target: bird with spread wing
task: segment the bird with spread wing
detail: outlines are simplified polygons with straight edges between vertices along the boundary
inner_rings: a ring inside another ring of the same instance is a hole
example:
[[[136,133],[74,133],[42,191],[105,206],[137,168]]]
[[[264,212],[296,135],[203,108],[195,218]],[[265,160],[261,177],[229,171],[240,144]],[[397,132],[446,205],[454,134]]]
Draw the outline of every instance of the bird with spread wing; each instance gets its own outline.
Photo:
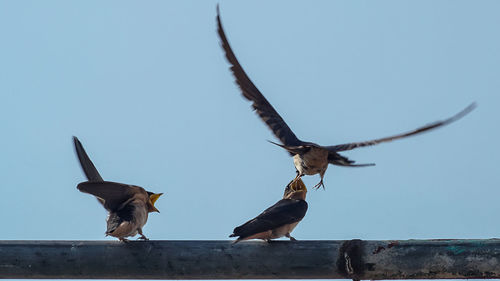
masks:
[[[77,137],[73,137],[75,150],[81,166],[88,180],[88,181],[78,184],[77,188],[82,192],[94,195],[103,206],[109,213],[107,220],[107,227],[106,234],[115,237],[124,242],[128,241],[125,237],[140,235],[139,239],[148,240],[142,231],[142,227],[146,224],[149,212],[160,212],[154,205],[156,201],[162,194],[150,192],[139,186],[125,184],[105,181],[103,179],[90,159]]]
[[[368,164],[358,164],[339,153],[361,147],[370,146],[403,138],[415,135],[435,129],[451,123],[459,119],[469,113],[477,106],[474,102],[461,111],[453,116],[449,118],[429,124],[411,131],[391,136],[367,141],[350,143],[328,146],[322,146],[315,143],[303,141],[298,138],[278,113],[253,83],[243,69],[232,50],[224,31],[220,17],[219,7],[217,7],[217,22],[218,32],[225,55],[231,66],[230,69],[234,76],[244,98],[252,102],[252,107],[281,143],[270,142],[285,149],[293,157],[294,165],[296,169],[296,176],[295,180],[305,175],[320,174],[320,182],[314,186],[317,190],[322,185],[324,189],[323,178],[329,164],[347,167],[362,167],[376,165],[372,163]]]

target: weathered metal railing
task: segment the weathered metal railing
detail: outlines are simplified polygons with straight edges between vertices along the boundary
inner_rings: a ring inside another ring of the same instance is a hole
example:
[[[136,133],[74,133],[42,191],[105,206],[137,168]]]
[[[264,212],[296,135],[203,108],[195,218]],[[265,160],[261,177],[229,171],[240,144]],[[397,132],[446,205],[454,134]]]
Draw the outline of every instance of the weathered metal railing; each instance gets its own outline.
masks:
[[[114,241],[0,241],[0,278],[99,279],[347,279],[452,279],[500,278],[500,240],[490,239],[487,240],[420,240],[374,241],[351,240],[343,241],[280,241],[269,243],[256,241],[233,244],[229,241],[136,241],[125,243]]]

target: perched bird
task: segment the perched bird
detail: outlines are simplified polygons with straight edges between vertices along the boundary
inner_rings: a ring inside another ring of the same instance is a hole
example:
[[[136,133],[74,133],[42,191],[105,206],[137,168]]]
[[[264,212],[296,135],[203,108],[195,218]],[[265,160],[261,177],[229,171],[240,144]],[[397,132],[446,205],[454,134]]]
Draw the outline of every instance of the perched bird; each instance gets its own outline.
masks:
[[[295,180],[305,175],[312,175],[319,174],[321,179],[319,183],[314,188],[324,187],[323,178],[329,164],[348,167],[362,167],[376,165],[372,163],[368,164],[353,164],[356,162],[338,153],[340,152],[366,146],[370,146],[414,135],[446,125],[459,119],[471,111],[477,106],[474,102],[455,115],[447,119],[435,122],[408,132],[387,137],[361,142],[356,142],[330,146],[322,146],[315,143],[303,141],[298,138],[268,101],[252,82],[238,61],[230,46],[221,23],[219,8],[217,6],[217,15],[218,33],[221,41],[221,45],[225,53],[227,59],[231,65],[230,69],[235,77],[236,82],[245,98],[252,102],[252,106],[255,111],[271,130],[276,137],[280,140],[281,144],[270,141],[272,143],[286,149],[293,159],[297,174]]]
[[[254,239],[262,239],[269,242],[272,239],[283,237],[288,237],[291,241],[297,240],[290,235],[293,230],[304,217],[307,211],[308,205],[305,200],[307,191],[306,187],[300,178],[289,183],[286,188],[282,199],[275,204],[264,211],[257,217],[234,229],[232,234],[228,237],[238,237],[235,243],[243,240]]]
[[[146,224],[149,212],[160,212],[154,205],[157,200],[163,193],[155,193],[147,191],[142,187],[113,182],[104,181],[88,156],[78,138],[73,137],[75,149],[82,168],[88,180],[89,181],[80,183],[77,187],[80,191],[94,195],[109,213],[107,220],[107,229],[106,234],[115,237],[124,242],[128,241],[125,237],[140,235],[139,239],[148,240],[142,231],[142,227]]]

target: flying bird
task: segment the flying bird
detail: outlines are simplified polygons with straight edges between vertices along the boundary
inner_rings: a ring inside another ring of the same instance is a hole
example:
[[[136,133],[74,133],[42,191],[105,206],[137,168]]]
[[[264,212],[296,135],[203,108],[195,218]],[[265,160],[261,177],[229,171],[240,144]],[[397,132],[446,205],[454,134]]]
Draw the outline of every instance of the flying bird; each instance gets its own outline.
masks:
[[[362,147],[375,145],[383,142],[387,142],[419,134],[451,123],[466,115],[477,106],[474,102],[455,115],[447,119],[435,122],[416,129],[411,131],[387,137],[367,141],[350,143],[328,146],[322,146],[312,142],[303,141],[298,138],[278,113],[253,83],[247,75],[237,59],[231,48],[226,36],[221,22],[219,9],[217,5],[217,18],[218,32],[225,55],[231,65],[230,69],[234,76],[236,84],[238,85],[244,98],[252,102],[252,107],[281,143],[270,142],[283,148],[293,157],[294,164],[297,174],[295,180],[305,175],[320,174],[320,182],[313,187],[317,189],[322,186],[324,189],[323,178],[329,164],[347,167],[362,167],[376,165],[372,163],[368,164],[358,164],[339,153],[340,152]]]
[[[146,224],[149,212],[160,212],[154,205],[157,200],[163,193],[156,193],[150,192],[139,186],[125,184],[113,182],[104,181],[85,151],[81,143],[77,137],[73,137],[74,144],[76,153],[88,181],[78,184],[77,188],[82,192],[94,195],[108,212],[106,234],[117,238],[121,241],[127,242],[126,237],[140,235],[139,239],[148,240],[142,231],[142,227]]]
[[[252,239],[261,239],[269,242],[272,239],[276,239],[282,237],[288,237],[291,241],[297,240],[290,235],[299,222],[303,219],[307,211],[308,205],[305,200],[307,191],[307,188],[300,178],[290,182],[286,188],[282,199],[253,219],[240,226],[235,228],[229,237],[238,237],[234,243],[245,240]]]

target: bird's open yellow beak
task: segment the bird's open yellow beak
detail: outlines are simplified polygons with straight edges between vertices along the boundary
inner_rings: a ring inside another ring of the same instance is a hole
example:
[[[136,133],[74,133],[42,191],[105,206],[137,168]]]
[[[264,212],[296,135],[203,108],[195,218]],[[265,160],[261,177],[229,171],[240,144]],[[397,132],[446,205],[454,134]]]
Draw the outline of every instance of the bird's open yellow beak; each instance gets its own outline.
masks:
[[[294,191],[307,191],[307,189],[301,178],[299,178],[290,184],[290,188]]]
[[[160,212],[154,205],[155,203],[162,194],[163,196],[163,193],[158,193],[160,194],[151,194],[149,198],[152,204],[153,210],[154,211],[159,213]]]

